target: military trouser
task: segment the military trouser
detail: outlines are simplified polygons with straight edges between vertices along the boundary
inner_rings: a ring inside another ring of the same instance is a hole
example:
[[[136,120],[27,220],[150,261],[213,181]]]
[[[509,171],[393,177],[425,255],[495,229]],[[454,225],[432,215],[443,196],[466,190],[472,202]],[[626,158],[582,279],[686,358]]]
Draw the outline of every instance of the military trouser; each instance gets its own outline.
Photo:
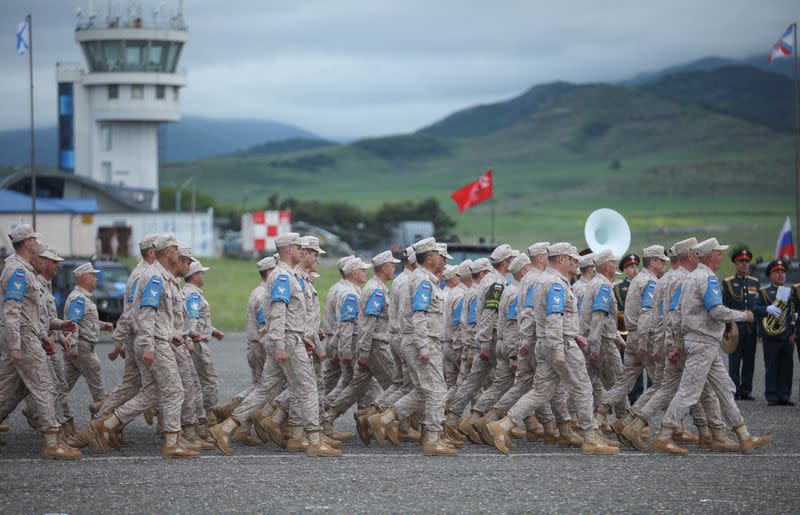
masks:
[[[461,349],[454,349],[450,343],[446,343],[444,346],[444,354],[443,358],[444,374],[445,380],[448,390],[455,386],[459,373],[459,366],[457,357],[459,357],[461,353]]]
[[[182,386],[184,391],[184,397],[181,409],[181,424],[185,425],[197,423],[198,414],[197,409],[199,396],[203,395],[200,390],[199,381],[195,381],[196,375],[193,362],[185,346],[181,345],[173,348],[175,355]],[[202,410],[202,400],[199,404]]]
[[[392,356],[394,365],[392,379],[392,385],[386,389],[375,399],[374,403],[381,412],[409,393],[413,388],[413,384],[409,372],[410,368],[405,362],[405,358],[403,355],[403,342],[414,337],[409,333],[404,334],[393,334],[389,346]]]
[[[645,421],[649,422],[656,413],[667,408],[678,390],[683,372],[685,359],[682,357],[674,364],[666,360],[663,374],[658,391],[653,395],[647,403],[640,405],[637,401],[631,409],[632,413]],[[725,424],[719,416],[719,401],[706,380],[703,387],[698,404],[694,405],[690,411],[696,426],[707,425],[714,427],[725,428]]]
[[[339,376],[336,384],[333,389],[327,391],[325,401],[326,407],[330,407],[343,390],[349,385],[353,378],[354,373],[355,357],[352,359],[350,364],[343,363],[340,356],[339,371]]]
[[[324,377],[322,368],[322,364],[319,360],[316,355],[312,355],[312,362],[316,379],[317,389],[318,405],[321,417],[325,410],[324,405],[325,394],[324,389]],[[272,401],[280,406],[290,414],[290,423],[294,420],[299,420],[299,412],[291,410],[291,404],[290,393],[284,384],[282,392]],[[295,425],[301,425],[299,423]]]
[[[335,348],[331,348],[331,353],[325,362],[323,368],[323,374],[326,397],[324,401],[326,409],[329,405],[329,394],[337,387],[342,371],[342,364],[338,356],[337,350]]]
[[[105,416],[115,409],[134,397],[140,391],[142,383],[141,375],[134,352],[133,341],[132,339],[124,344],[126,354],[124,360],[124,369],[121,383],[106,397],[99,411],[97,412],[96,417],[100,418]]]
[[[95,350],[95,344],[81,341],[78,345],[78,355],[74,360],[68,356],[64,361],[64,377],[68,387],[68,391],[71,391],[78,380],[82,375],[86,382],[92,397],[93,402],[103,401],[106,396],[101,366],[98,355]]]
[[[494,408],[501,413],[505,413],[524,395],[532,389],[536,368],[536,355],[534,349],[530,349],[526,356],[520,356],[514,382],[507,392],[495,403]],[[535,412],[538,418],[543,422],[554,420],[553,410],[551,409],[552,401],[551,404],[547,404]],[[562,386],[561,391],[565,394],[565,390]]]
[[[473,360],[470,373],[465,378],[453,397],[451,403],[447,406],[447,410],[455,413],[460,416],[469,403],[480,390],[488,379],[496,363],[496,351],[491,349],[491,358],[484,360],[479,352],[475,354]]]
[[[265,404],[275,399],[283,389],[284,385],[288,385],[290,400],[290,407],[294,405],[302,424],[307,431],[319,430],[319,403],[316,380],[314,369],[305,347],[302,334],[288,331],[285,334],[285,349],[287,353],[287,360],[279,364],[275,359],[275,347],[268,348],[262,378],[256,386],[251,394],[244,398],[231,415],[240,422],[247,420],[253,412]]]
[[[4,351],[3,355],[0,359],[0,422],[6,419],[29,393],[35,402],[42,430],[57,430],[60,426],[56,417],[54,403],[54,387],[48,365],[48,359],[41,346],[41,342],[36,335],[22,329],[20,335],[23,358],[22,362],[15,365],[10,362],[11,352]]]
[[[64,379],[63,366],[62,361],[56,353],[47,357],[47,363],[54,389],[54,408],[57,421],[62,425],[71,417],[67,401],[67,385]],[[38,418],[38,412],[36,408],[36,401],[29,393],[24,400],[27,408],[32,414],[34,418]]]
[[[524,419],[551,402],[558,392],[560,383],[563,383],[562,392],[566,392],[572,401],[577,413],[579,427],[584,431],[593,430],[597,427],[593,417],[592,389],[581,350],[573,342],[564,348],[564,365],[558,368],[554,363],[558,348],[539,342],[535,347],[537,365],[532,389],[520,398],[518,402],[508,411],[508,415],[518,427],[524,427]],[[558,402],[556,416],[557,421],[569,421],[569,413],[565,413],[566,399],[562,398]]]
[[[737,394],[747,396],[751,395],[752,391],[757,341],[756,325],[752,323],[736,322],[739,333],[739,339],[737,347],[735,351],[728,356],[728,367],[731,378],[737,388]],[[791,356],[789,358],[791,362]]]
[[[194,345],[194,352],[191,356],[202,389],[203,405],[204,409],[207,410],[216,405],[219,400],[219,380],[215,365],[208,341],[202,341]]]
[[[621,376],[624,369],[621,357],[615,342],[603,338],[600,344],[598,362],[593,362],[587,359],[587,368],[593,387],[593,400],[596,407],[600,405],[603,397],[608,390],[612,389]],[[619,417],[623,416],[629,408],[629,402],[626,394],[621,399],[616,402],[613,407],[615,414]]]
[[[461,361],[458,374],[455,382],[448,390],[446,401],[447,406],[451,405],[458,391],[461,387],[464,381],[471,373],[473,363],[476,353],[475,347],[465,346],[461,350]],[[472,359],[470,359],[469,355],[472,355]]]
[[[483,392],[474,406],[473,409],[483,414],[487,413],[502,396],[510,389],[514,382],[515,374],[515,370],[510,367],[510,361],[505,347],[502,343],[498,343],[495,352],[495,356],[496,360],[494,370],[494,376],[490,386]]]
[[[638,341],[638,334],[632,331],[628,335],[626,342],[631,347],[626,349],[624,354],[622,374],[618,377],[613,387],[606,392],[601,401],[600,405],[609,408],[623,400],[621,399],[628,395],[642,371],[646,369],[648,373],[651,377],[655,377],[654,363],[649,355],[642,359],[638,355],[638,345],[634,346],[632,344]],[[646,396],[645,403],[654,393],[653,391]]]
[[[134,354],[140,372],[142,385],[140,390],[128,401],[113,411],[123,425],[128,423],[151,407],[157,407],[161,410],[164,432],[172,433],[181,431],[181,409],[184,399],[184,391],[175,355],[169,342],[156,338],[154,342],[154,360],[149,366],[142,361],[143,353],[142,348],[136,348]]]
[[[421,422],[428,431],[435,432],[441,431],[445,416],[445,404],[446,388],[443,373],[443,361],[441,343],[434,338],[429,338],[429,361],[424,364],[419,361],[420,352],[410,336],[404,346],[404,354],[413,385],[412,390],[393,405],[400,419],[405,419],[417,412],[421,417]]]
[[[388,343],[373,340],[370,349],[367,367],[362,367],[356,364],[352,381],[347,385],[330,405],[337,410],[340,414],[345,412],[357,401],[361,399],[374,384],[375,379],[382,388],[387,389],[392,385],[393,378],[394,360]]]
[[[252,384],[254,385],[259,382],[262,376],[266,355],[265,345],[260,341],[249,340],[247,343],[247,361],[251,371]]]
[[[735,386],[730,378],[719,354],[719,342],[711,339],[703,340],[686,338],[684,344],[686,355],[686,361],[678,390],[669,405],[663,419],[663,423],[677,428],[688,410],[699,401],[703,390],[707,382],[716,395],[720,405],[720,410],[723,420],[728,424],[734,427],[743,423],[743,419],[734,400]]]

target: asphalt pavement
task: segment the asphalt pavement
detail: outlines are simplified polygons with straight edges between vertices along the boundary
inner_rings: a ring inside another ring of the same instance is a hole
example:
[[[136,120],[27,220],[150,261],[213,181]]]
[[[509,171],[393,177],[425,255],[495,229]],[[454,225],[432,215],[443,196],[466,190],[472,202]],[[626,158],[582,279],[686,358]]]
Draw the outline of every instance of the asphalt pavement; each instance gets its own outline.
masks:
[[[444,512],[625,512],[800,513],[798,494],[800,455],[797,426],[800,419],[800,407],[767,407],[763,397],[763,359],[758,349],[754,402],[738,402],[752,432],[772,435],[776,442],[749,455],[711,453],[692,448],[689,456],[682,458],[626,450],[614,457],[583,457],[578,450],[563,450],[540,443],[521,442],[511,456],[500,455],[491,447],[467,444],[456,458],[425,457],[417,445],[405,444],[401,448],[364,446],[355,436],[343,445],[344,457],[336,459],[312,458],[283,451],[271,444],[259,447],[235,447],[235,455],[227,457],[214,449],[193,460],[165,460],[160,457],[160,440],[141,417],[126,427],[127,449],[94,456],[87,448],[82,459],[71,462],[46,461],[40,458],[40,440],[17,410],[9,419],[8,445],[0,448],[0,513],[164,513],[275,512],[397,513]],[[228,398],[249,383],[243,334],[231,334],[213,346],[221,378],[221,398]],[[82,379],[69,397],[79,426],[88,422],[89,393]],[[112,389],[121,378],[122,361],[109,362],[105,356],[111,345],[98,345],[107,388]],[[337,420],[337,429],[355,431],[350,412]],[[798,400],[796,379],[793,400]]]

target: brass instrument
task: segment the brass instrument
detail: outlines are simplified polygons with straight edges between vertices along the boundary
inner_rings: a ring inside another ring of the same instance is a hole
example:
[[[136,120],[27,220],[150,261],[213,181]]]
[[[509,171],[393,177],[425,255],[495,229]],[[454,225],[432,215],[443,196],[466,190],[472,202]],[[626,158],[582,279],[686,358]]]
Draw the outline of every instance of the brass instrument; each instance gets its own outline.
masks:
[[[722,340],[720,344],[721,348],[725,353],[730,354],[734,353],[738,347],[739,338],[738,323],[731,323],[729,331],[727,333],[727,338],[724,334]]]
[[[780,308],[782,313],[778,316],[767,314],[762,321],[762,327],[764,331],[768,336],[775,337],[781,335],[786,330],[787,324],[787,318],[788,304],[784,301],[779,299],[771,304]]]
[[[623,336],[627,336],[628,332],[625,325],[624,318],[624,311],[619,311],[617,314],[617,325],[618,333]]]

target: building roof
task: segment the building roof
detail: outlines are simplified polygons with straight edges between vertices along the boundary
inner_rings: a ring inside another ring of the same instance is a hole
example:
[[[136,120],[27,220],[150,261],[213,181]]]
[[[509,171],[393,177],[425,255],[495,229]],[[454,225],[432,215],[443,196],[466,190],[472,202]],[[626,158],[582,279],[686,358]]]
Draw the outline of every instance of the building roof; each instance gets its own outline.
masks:
[[[93,214],[97,212],[97,204],[95,199],[76,199],[72,200],[45,198],[37,197],[36,207],[38,213],[60,213]],[[30,196],[6,189],[0,189],[0,213],[30,213],[32,209],[32,200]]]

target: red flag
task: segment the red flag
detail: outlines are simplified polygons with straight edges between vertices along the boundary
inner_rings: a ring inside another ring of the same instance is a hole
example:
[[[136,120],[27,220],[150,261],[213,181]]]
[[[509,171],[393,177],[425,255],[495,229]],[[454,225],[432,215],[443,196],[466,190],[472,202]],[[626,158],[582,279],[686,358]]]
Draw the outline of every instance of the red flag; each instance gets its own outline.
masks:
[[[460,188],[451,194],[451,197],[458,207],[460,212],[462,212],[469,208],[493,197],[493,173],[490,168],[477,180]]]

